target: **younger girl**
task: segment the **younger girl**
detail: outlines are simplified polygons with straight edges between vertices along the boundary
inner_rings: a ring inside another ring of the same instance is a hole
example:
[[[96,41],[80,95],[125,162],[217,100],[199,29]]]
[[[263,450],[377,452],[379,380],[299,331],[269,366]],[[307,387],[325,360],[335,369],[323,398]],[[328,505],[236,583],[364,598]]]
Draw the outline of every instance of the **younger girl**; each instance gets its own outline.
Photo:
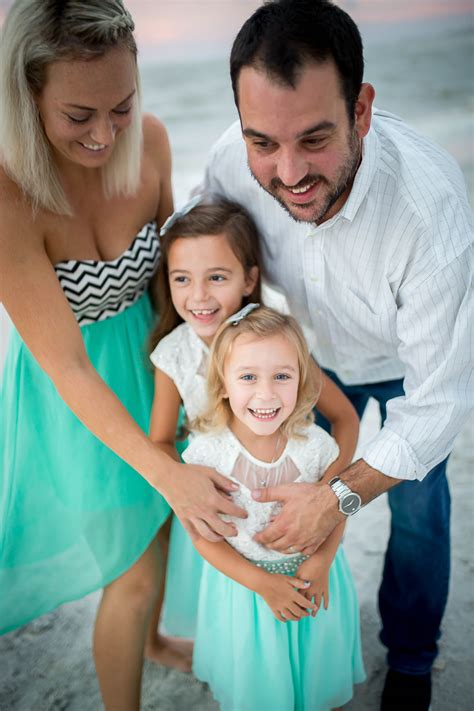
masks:
[[[219,327],[228,317],[250,301],[260,301],[260,260],[258,234],[252,219],[242,207],[226,200],[204,205],[197,198],[170,218],[161,231],[161,260],[155,288],[155,297],[160,315],[159,325],[152,336],[153,350],[151,359],[155,367],[155,395],[149,436],[168,453],[179,461],[175,445],[175,437],[180,408],[183,403],[188,420],[193,420],[205,411],[207,404],[206,374],[210,344]],[[178,522],[175,518],[171,537],[163,622],[168,632],[187,637],[194,637],[199,581],[202,561]],[[331,471],[334,476],[350,463],[358,433],[358,419],[349,402],[328,378],[323,377],[318,409],[332,424],[332,431],[340,447],[339,467]],[[147,653],[152,659],[161,642],[156,632],[160,611],[158,608],[151,625]]]
[[[247,510],[248,519],[233,520],[239,535],[214,544],[199,538],[194,545],[212,566],[203,565],[193,668],[198,679],[208,682],[223,711],[267,709],[274,711],[327,711],[350,701],[354,683],[364,680],[360,646],[358,607],[353,583],[342,549],[338,548],[344,525],[339,526],[313,556],[290,555],[268,550],[254,541],[254,537],[278,511],[278,504],[254,502],[250,489],[294,482],[310,484],[321,478],[338,455],[336,441],[311,421],[316,392],[314,374],[304,337],[294,318],[251,304],[227,320],[218,332],[211,349],[208,379],[209,401],[207,413],[195,424],[202,432],[195,434],[183,456],[186,462],[210,466],[241,485],[233,501]]]

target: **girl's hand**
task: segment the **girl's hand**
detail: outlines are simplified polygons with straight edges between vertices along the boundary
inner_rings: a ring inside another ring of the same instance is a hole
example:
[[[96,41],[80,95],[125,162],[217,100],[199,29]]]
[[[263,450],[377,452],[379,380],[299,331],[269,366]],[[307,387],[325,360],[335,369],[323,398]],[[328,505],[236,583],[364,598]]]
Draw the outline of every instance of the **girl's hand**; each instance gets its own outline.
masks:
[[[324,609],[328,609],[329,601],[329,573],[331,561],[326,554],[317,551],[312,557],[302,563],[298,569],[297,574],[299,578],[310,581],[310,585],[303,591],[308,600],[313,601],[315,608],[311,613],[314,618],[322,603],[324,605]]]
[[[193,540],[201,536],[211,542],[221,541],[224,537],[236,536],[237,532],[233,524],[223,521],[218,514],[225,514],[240,518],[247,518],[246,511],[236,506],[230,498],[230,494],[238,489],[238,485],[221,475],[211,468],[188,464],[180,464],[176,463],[168,479],[165,493],[166,499]]]
[[[256,591],[265,601],[272,611],[275,617],[281,622],[296,621],[312,613],[316,613],[317,609],[316,605],[306,598],[304,592],[299,592],[299,590],[305,591],[308,587],[308,581],[293,577],[281,574],[264,573],[265,576]]]

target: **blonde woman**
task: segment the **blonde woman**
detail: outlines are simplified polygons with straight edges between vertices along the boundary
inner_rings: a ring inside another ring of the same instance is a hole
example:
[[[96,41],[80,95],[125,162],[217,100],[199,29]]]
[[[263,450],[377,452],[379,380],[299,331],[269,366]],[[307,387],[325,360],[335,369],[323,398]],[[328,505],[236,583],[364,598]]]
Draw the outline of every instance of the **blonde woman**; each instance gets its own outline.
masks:
[[[2,465],[0,500],[0,630],[6,632],[63,603],[104,587],[94,635],[94,653],[102,696],[107,709],[138,709],[144,641],[150,614],[158,596],[161,564],[157,534],[172,506],[190,532],[214,540],[234,529],[220,520],[218,512],[242,514],[222,492],[230,491],[229,481],[206,468],[182,466],[157,448],[146,435],[153,394],[152,375],[146,367],[145,343],[153,318],[146,288],[159,259],[158,229],[172,210],[169,144],[164,126],[156,118],[141,115],[133,20],[120,0],[16,0],[6,18],[0,43],[0,230],[1,298],[15,326],[3,372],[0,442]],[[162,662],[180,667],[180,652],[164,646]]]

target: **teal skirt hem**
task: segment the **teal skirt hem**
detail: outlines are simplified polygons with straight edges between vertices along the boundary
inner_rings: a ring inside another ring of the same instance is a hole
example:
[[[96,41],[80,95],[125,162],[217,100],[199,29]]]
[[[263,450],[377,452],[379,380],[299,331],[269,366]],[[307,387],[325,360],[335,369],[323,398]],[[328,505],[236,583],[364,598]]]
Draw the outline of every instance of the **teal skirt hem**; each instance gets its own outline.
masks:
[[[226,577],[208,564],[204,562],[199,601],[197,629],[193,659],[193,672],[198,679],[208,684],[222,711],[258,711],[265,709],[276,711],[329,711],[346,703],[352,698],[354,685],[365,680],[361,649],[359,613],[355,587],[341,546],[336,554],[330,572],[330,598],[328,610],[320,609],[315,617],[304,618],[297,622],[284,623],[277,620],[263,599],[256,594]]]

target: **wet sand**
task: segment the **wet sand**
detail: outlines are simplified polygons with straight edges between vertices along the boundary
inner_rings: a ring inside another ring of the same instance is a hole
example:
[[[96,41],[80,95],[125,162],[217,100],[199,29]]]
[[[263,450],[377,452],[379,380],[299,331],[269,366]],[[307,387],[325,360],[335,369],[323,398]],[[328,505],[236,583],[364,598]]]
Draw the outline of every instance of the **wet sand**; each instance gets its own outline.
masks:
[[[101,703],[91,655],[91,639],[94,616],[100,593],[95,593],[79,601],[70,603],[22,628],[0,638],[0,711],[100,711]],[[474,488],[474,420],[470,420],[458,437],[448,468],[453,501],[452,522],[452,580],[447,610],[444,620],[441,650],[433,676],[433,698],[432,711],[469,711],[474,708],[473,650],[474,646],[474,565],[472,507]],[[356,689],[355,697],[347,707],[351,711],[377,711],[385,673],[385,652],[377,637],[379,626],[376,604],[376,594],[381,572],[389,525],[388,507],[384,496],[368,506],[350,521],[346,535],[345,546],[360,596],[362,632],[367,681]],[[148,711],[217,711],[218,707],[209,690],[191,675],[165,669],[147,662],[144,671],[142,709]],[[371,435],[378,426],[376,409],[371,403],[362,425],[361,442]]]

